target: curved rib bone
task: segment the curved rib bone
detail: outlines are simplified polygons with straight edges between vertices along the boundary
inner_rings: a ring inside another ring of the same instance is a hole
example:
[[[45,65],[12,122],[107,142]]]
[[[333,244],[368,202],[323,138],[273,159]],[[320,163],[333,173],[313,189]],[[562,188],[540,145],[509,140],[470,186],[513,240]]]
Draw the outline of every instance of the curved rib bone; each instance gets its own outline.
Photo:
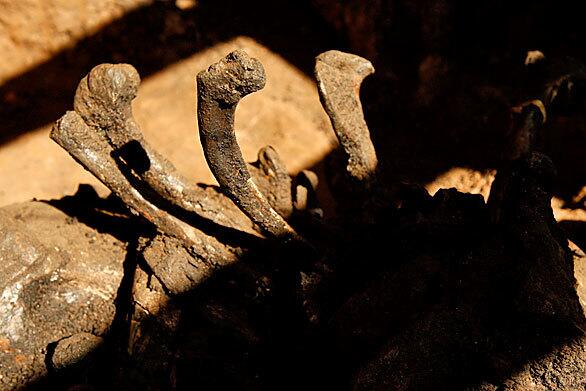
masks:
[[[219,62],[209,67],[207,71],[200,72],[197,76],[198,104],[198,120],[200,136],[206,159],[213,174],[235,204],[266,234],[283,239],[301,239],[293,229],[271,206],[252,179],[237,143],[234,130],[234,116],[237,104],[244,96],[262,89],[265,84],[265,74],[261,62],[250,57],[241,49],[231,53]]]
[[[240,219],[233,216],[241,213],[234,210],[230,216],[223,212],[227,206],[209,197],[205,190],[179,173],[175,166],[153,149],[147,142],[133,117],[131,103],[136,96],[140,80],[138,73],[135,68],[127,64],[102,64],[93,68],[88,75],[81,80],[77,89],[74,102],[74,109],[83,119],[88,126],[105,135],[107,141],[115,151],[118,158],[141,180],[142,184],[171,204],[221,225],[248,231],[251,227],[246,227],[244,216]]]
[[[374,68],[368,60],[352,54],[331,50],[321,54],[316,58],[315,71],[321,101],[329,117],[340,144],[348,156],[347,169],[350,176],[359,182],[368,183],[373,177],[377,168],[378,161],[374,147],[370,138],[370,133],[364,118],[359,92],[362,81],[366,77],[374,72]]]
[[[161,210],[147,200],[135,189],[131,186],[127,179],[119,170],[116,162],[110,153],[112,148],[103,134],[96,132],[87,125],[78,113],[69,110],[53,127],[50,135],[52,139],[69,152],[71,156],[88,170],[122,200],[130,209],[155,225],[160,232],[177,239],[188,249],[198,255],[198,259],[204,259],[209,267],[235,260],[236,256],[216,239]]]

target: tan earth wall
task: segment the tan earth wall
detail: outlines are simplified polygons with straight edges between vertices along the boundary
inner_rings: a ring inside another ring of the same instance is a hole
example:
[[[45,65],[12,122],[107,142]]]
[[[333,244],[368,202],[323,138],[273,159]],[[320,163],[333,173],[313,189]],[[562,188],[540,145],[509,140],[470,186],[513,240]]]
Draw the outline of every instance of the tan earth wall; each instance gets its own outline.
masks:
[[[78,39],[94,33],[107,23],[122,16],[128,11],[145,4],[152,3],[152,0],[0,0],[0,52],[2,56],[0,63],[0,84],[13,77],[48,59],[53,55],[64,48],[73,45]]]

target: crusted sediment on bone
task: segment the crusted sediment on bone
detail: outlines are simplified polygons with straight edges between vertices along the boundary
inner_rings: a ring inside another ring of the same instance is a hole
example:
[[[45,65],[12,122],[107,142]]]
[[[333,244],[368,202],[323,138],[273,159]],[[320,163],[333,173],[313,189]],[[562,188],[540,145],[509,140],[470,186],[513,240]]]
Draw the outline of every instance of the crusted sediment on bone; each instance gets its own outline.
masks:
[[[163,233],[179,240],[183,246],[197,254],[209,254],[209,262],[221,262],[224,258],[229,259],[233,257],[232,253],[215,238],[209,235],[162,210],[148,200],[128,182],[127,178],[120,172],[114,159],[109,152],[112,148],[101,133],[93,131],[76,112],[69,111],[55,124],[51,133],[51,138],[71,154],[76,160],[101,181],[133,211],[152,223]],[[208,248],[214,248],[213,252],[208,251]]]
[[[135,68],[127,64],[102,64],[93,68],[89,74],[80,81],[74,100],[74,109],[94,131],[104,134],[107,141],[113,148],[117,162],[122,162],[139,180],[136,185],[153,192],[171,204],[217,224],[253,233],[251,222],[236,209],[207,196],[206,192],[199,186],[182,175],[173,164],[151,147],[145,139],[132,114],[131,102],[136,97],[141,78]]]
[[[293,211],[292,188],[292,181],[290,176],[284,163],[274,148],[269,145],[259,150],[257,162],[247,165],[253,179],[271,206],[276,211],[284,218],[289,218]]]
[[[213,174],[234,202],[265,234],[285,240],[291,239],[301,241],[300,237],[278,212],[273,208],[251,177],[243,158],[234,133],[234,117],[237,104],[245,96],[263,88],[266,80],[264,69],[259,61],[250,57],[242,49],[231,53],[205,71],[200,72],[197,77],[198,105],[198,122],[201,140],[207,162]]]
[[[316,57],[315,71],[321,102],[330,119],[339,141],[347,156],[347,170],[349,175],[357,181],[367,183],[372,180],[377,170],[378,162],[375,149],[370,138],[370,132],[365,121],[359,94],[361,84],[366,77],[374,72],[374,68],[368,60],[352,54],[332,50],[323,53]]]
[[[75,111],[69,111],[56,123],[51,132],[51,138],[63,148],[69,152],[71,156],[95,176],[115,194],[134,212],[144,217],[162,231],[188,242],[188,231],[184,224],[180,223],[148,201],[135,189],[129,183],[126,177],[120,172],[114,159],[110,153],[112,149],[103,135],[88,127],[81,117]]]
[[[173,238],[162,235],[158,235],[141,250],[142,255],[154,274],[171,294],[176,295],[189,292],[214,274],[216,270],[228,266],[238,260],[235,253],[222,252],[220,257],[217,249],[212,246],[203,246],[203,250],[196,253],[191,252]]]

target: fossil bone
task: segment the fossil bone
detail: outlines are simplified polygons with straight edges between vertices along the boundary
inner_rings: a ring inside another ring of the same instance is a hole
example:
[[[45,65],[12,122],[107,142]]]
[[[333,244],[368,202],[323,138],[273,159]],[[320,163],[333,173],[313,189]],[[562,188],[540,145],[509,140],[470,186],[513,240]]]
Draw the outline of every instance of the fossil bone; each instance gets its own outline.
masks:
[[[248,165],[249,171],[255,182],[272,207],[284,218],[290,217],[293,211],[292,181],[286,167],[275,149],[269,145],[260,149],[258,153],[258,161]]]
[[[130,209],[155,225],[159,231],[178,240],[192,253],[200,260],[205,260],[208,267],[216,263],[221,264],[236,259],[236,255],[230,251],[216,239],[163,211],[146,199],[136,189],[132,187],[128,180],[119,170],[116,162],[109,152],[113,149],[108,143],[103,134],[96,132],[87,125],[78,113],[69,110],[62,118],[57,121],[51,132],[51,138],[63,148],[69,152],[71,156],[103,183],[127,205]]]
[[[260,228],[262,232],[285,241],[292,240],[298,241],[302,240],[290,225],[271,206],[251,177],[236,140],[234,128],[234,117],[237,104],[245,96],[263,88],[266,82],[264,69],[259,61],[250,57],[241,49],[229,54],[223,59],[197,75],[198,107],[198,120],[200,136],[206,159],[211,170],[217,180],[237,206]]]
[[[251,232],[250,227],[246,227],[246,220],[237,216],[240,212],[229,210],[229,205],[219,203],[207,194],[205,190],[180,174],[174,165],[153,149],[144,138],[142,133],[132,114],[131,102],[136,96],[140,80],[138,73],[135,68],[127,64],[102,64],[93,68],[89,74],[80,81],[74,100],[74,109],[94,131],[103,133],[107,141],[115,151],[117,159],[122,161],[133,174],[140,179],[140,184],[161,197],[170,204],[221,225]],[[223,212],[228,208],[228,213]]]
[[[378,165],[378,161],[374,147],[370,138],[370,133],[364,118],[359,92],[363,79],[374,72],[372,64],[366,59],[352,54],[331,50],[321,54],[316,58],[315,71],[321,101],[329,117],[340,144],[348,156],[347,169],[349,175],[359,183],[369,183],[374,176]]]

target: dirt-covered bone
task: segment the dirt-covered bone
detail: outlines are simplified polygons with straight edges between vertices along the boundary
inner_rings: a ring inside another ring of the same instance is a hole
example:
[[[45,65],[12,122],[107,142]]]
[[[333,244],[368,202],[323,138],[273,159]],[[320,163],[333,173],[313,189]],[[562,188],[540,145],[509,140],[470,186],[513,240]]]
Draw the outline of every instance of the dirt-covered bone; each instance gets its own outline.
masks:
[[[165,212],[153,204],[131,185],[127,178],[120,172],[114,159],[111,155],[112,148],[106,140],[104,135],[91,129],[75,111],[68,111],[54,126],[51,133],[51,138],[71,154],[71,156],[103,183],[133,211],[155,225],[159,231],[177,239],[188,249],[196,254],[210,254],[208,261],[212,262],[217,256],[219,260],[231,259],[235,256],[213,237]]]
[[[145,261],[153,273],[161,282],[167,291],[174,295],[185,293],[197,287],[219,270],[238,261],[238,256],[241,255],[239,249],[227,247],[212,237],[201,237],[205,240],[211,239],[208,243],[201,241],[201,245],[196,248],[187,248],[175,238],[162,235],[158,235],[140,249]]]
[[[274,148],[270,146],[267,146],[258,151],[258,161],[252,164],[248,165],[251,176],[272,207],[284,218],[289,218],[293,211],[292,189],[291,188],[292,181],[290,176],[284,163]]]
[[[189,236],[181,223],[169,216],[147,200],[135,189],[131,186],[127,179],[119,170],[115,161],[111,154],[112,149],[103,135],[88,127],[76,111],[69,111],[60,119],[56,123],[51,132],[50,137],[69,153],[72,157],[97,178],[117,196],[134,212],[142,216],[156,226],[160,231],[183,240],[187,243]]]
[[[169,293],[179,294],[195,287],[205,280],[217,269],[236,261],[239,249],[221,244],[215,237],[207,235],[195,226],[193,220],[169,207],[168,203],[189,212],[194,212],[218,224],[251,233],[251,221],[227,198],[213,189],[204,189],[190,183],[178,173],[171,163],[161,156],[148,145],[133,118],[130,104],[136,93],[139,83],[139,75],[132,66],[124,64],[103,64],[94,68],[79,84],[74,101],[75,111],[70,111],[55,124],[51,137],[101,181],[133,211],[152,223],[164,234],[142,244],[140,249],[147,264]],[[290,176],[276,151],[270,147],[264,147],[259,153],[258,163],[249,166],[262,191],[283,216],[290,216],[293,208]]]
[[[142,186],[155,193],[169,203],[180,208],[221,225],[233,228],[247,230],[247,222],[224,203],[220,203],[207,195],[205,190],[183,176],[172,163],[152,148],[145,139],[132,114],[131,102],[136,96],[140,81],[139,75],[135,68],[127,64],[102,64],[93,68],[89,74],[80,81],[74,100],[74,109],[94,132],[103,134],[113,149],[118,162],[122,162],[140,181],[134,187]]]
[[[378,161],[375,149],[370,137],[370,132],[365,121],[359,94],[361,84],[366,77],[374,72],[374,68],[369,61],[359,56],[334,50],[321,53],[316,59],[315,72],[321,101],[330,119],[335,132],[342,147],[347,155],[347,172],[356,182],[368,184],[373,178],[377,169]]]
[[[297,241],[301,240],[298,234],[270,204],[250,175],[235,137],[234,117],[237,104],[244,97],[263,88],[266,81],[264,69],[259,61],[250,57],[242,49],[233,52],[207,70],[199,73],[197,77],[198,107],[198,122],[201,141],[209,167],[217,180],[237,206],[266,234],[286,241],[290,239]]]

